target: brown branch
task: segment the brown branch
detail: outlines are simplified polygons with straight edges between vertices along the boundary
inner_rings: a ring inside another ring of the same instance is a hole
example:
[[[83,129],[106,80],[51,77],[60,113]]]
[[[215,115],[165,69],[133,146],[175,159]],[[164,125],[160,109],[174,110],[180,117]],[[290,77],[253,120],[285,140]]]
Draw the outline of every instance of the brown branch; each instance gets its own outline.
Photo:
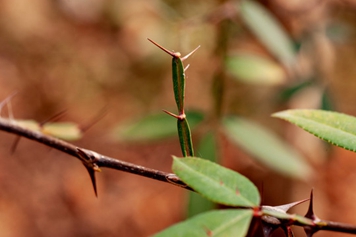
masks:
[[[105,168],[109,168],[122,171],[127,172],[160,181],[168,183],[190,190],[193,190],[174,174],[137,165],[131,163],[108,157],[90,150],[78,147],[74,145],[53,137],[43,134],[43,133],[31,130],[18,125],[16,121],[2,118],[0,118],[0,129],[7,132],[36,141],[43,144],[68,154],[82,161],[89,173],[93,183],[95,194],[96,190],[94,172],[100,170],[100,167]],[[305,226],[303,228],[310,228],[314,233],[320,230],[324,230],[347,233],[354,234],[356,233],[356,226],[347,224],[321,220],[317,221],[310,220],[313,224],[308,224],[291,219],[289,225]],[[265,219],[264,222],[273,226],[276,224]],[[243,209],[247,207],[239,207]],[[283,225],[282,223],[278,225]]]
[[[114,169],[131,173],[153,179],[172,184],[189,190],[193,190],[182,181],[173,173],[167,173],[162,171],[144,167],[105,156],[90,150],[84,149],[51,136],[49,136],[40,132],[31,130],[18,125],[16,121],[0,118],[0,130],[1,130],[27,138],[38,142],[68,154],[82,161],[88,170],[91,177],[92,176],[91,171],[98,171],[100,167]],[[92,177],[95,193],[96,192],[95,181]]]

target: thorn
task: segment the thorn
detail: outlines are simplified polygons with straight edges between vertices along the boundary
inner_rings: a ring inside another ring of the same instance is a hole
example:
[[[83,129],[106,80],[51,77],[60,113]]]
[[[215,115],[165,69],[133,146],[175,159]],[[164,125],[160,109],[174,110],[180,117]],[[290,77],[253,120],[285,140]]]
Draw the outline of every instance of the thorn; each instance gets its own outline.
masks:
[[[83,132],[85,132],[94,125],[98,122],[105,116],[106,116],[108,110],[107,107],[103,107],[105,108],[102,108],[94,118],[86,125],[81,127],[80,130]]]
[[[313,190],[312,188],[310,195],[310,200],[308,210],[305,216],[305,217],[310,219],[314,221],[319,221],[320,219],[314,214],[313,207]],[[311,237],[319,230],[317,229],[313,229],[313,228],[309,226],[305,226],[304,229],[304,230],[307,235],[307,237]]]
[[[2,109],[4,105],[9,103],[12,98],[19,92],[16,91],[12,93],[2,101],[0,103],[0,117],[1,115]],[[11,112],[11,116],[9,114],[9,118],[10,117],[13,117]]]
[[[285,213],[291,208],[295,206],[305,202],[309,200],[309,198],[308,198],[306,199],[305,199],[291,203],[278,206],[274,206],[273,208],[277,209],[279,211],[283,211]]]
[[[42,126],[48,122],[52,122],[57,121],[62,117],[64,116],[64,114],[68,111],[65,109],[57,113],[46,119],[40,123],[40,126]]]
[[[190,66],[190,64],[188,64],[184,69],[184,73]]]
[[[92,153],[92,152],[84,150],[84,149],[77,148],[77,153],[80,159],[87,170],[91,179],[91,180],[96,197],[98,197],[97,193],[97,189],[95,175],[95,171],[101,171],[99,167],[95,162],[95,155],[89,155],[88,152]]]
[[[181,59],[182,62],[190,56],[200,48],[200,45],[188,54],[182,58]]]
[[[11,154],[14,154],[17,147],[21,138],[21,136],[17,136],[14,141],[12,146],[11,147]]]
[[[96,197],[98,197],[97,190],[96,181],[95,174],[95,170],[85,165],[84,165],[88,172],[93,186],[94,192]]]
[[[173,113],[163,109],[162,111],[171,116],[179,120],[183,120],[187,117],[186,116],[184,112],[182,114],[178,115],[177,115]]]
[[[147,38],[149,41],[165,52],[175,58],[180,58],[181,56],[182,55],[178,52],[176,52],[176,53],[165,48],[154,41],[148,38]]]
[[[319,219],[315,216],[313,209],[313,190],[312,188],[310,195],[310,200],[308,210],[305,216],[306,217],[313,220]]]

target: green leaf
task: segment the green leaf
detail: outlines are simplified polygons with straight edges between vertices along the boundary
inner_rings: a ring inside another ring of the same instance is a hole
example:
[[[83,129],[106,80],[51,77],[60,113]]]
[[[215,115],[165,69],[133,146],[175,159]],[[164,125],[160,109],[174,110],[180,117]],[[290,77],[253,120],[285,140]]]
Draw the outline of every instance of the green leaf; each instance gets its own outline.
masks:
[[[141,141],[158,140],[170,137],[173,137],[177,135],[177,128],[176,119],[163,113],[149,115],[137,121],[131,122],[126,123],[119,126],[114,130],[114,135],[118,140],[127,141]],[[203,120],[203,116],[200,112],[192,111],[188,111],[186,114],[190,124],[191,129],[195,128]]]
[[[187,120],[186,118],[182,120],[178,119],[177,122],[177,126],[180,144],[183,156],[194,156],[193,144],[192,142],[191,131]]]
[[[69,140],[71,141],[80,139],[82,137],[82,133],[78,125],[78,124],[70,122],[57,122],[55,123],[45,123],[42,127],[41,131],[45,134],[59,138],[65,140]]]
[[[211,210],[215,208],[215,204],[211,201],[194,192],[189,192],[188,206],[188,210],[187,217],[191,217],[204,212]],[[197,153],[201,158],[216,162],[217,158],[217,150],[215,138],[215,134],[213,132],[209,132],[202,138],[199,144]]]
[[[259,3],[255,1],[241,1],[238,6],[241,10],[241,16],[245,23],[258,38],[267,48],[270,52],[276,56],[280,61],[289,66],[295,59],[295,51],[293,47],[293,43],[281,24],[272,14]]]
[[[265,58],[253,55],[249,55],[238,55],[232,56],[227,59],[227,67],[230,72],[234,77],[237,80],[248,83],[257,84],[273,85],[280,84],[285,80],[286,76],[285,72],[282,67],[278,64],[272,61]]]
[[[276,171],[288,176],[304,180],[308,179],[312,172],[311,168],[295,150],[276,136],[273,132],[259,125],[241,118],[231,117],[224,118],[223,122],[225,133],[231,141],[235,143],[240,147],[255,157],[259,161],[268,167]]]
[[[277,117],[288,121],[300,127],[306,131],[332,144],[354,152],[356,152],[356,118],[345,114],[330,111],[314,110],[287,110],[273,114],[273,117]]]
[[[244,176],[238,173],[212,162],[199,158],[192,157],[182,158],[173,157],[174,159],[172,168],[175,174],[183,181],[203,196],[212,201],[231,206],[238,206],[255,207],[259,205],[260,201],[259,192],[254,184]]]
[[[253,210],[221,210],[217,211],[212,211],[198,215],[194,217],[183,222],[177,224],[153,236],[155,237],[200,237],[204,236],[215,237],[243,237],[247,234],[249,227],[253,214]]]
[[[173,86],[174,94],[178,110],[180,112],[184,110],[184,106],[185,88],[185,78],[184,67],[181,58],[177,57],[173,57],[172,60],[172,72]]]

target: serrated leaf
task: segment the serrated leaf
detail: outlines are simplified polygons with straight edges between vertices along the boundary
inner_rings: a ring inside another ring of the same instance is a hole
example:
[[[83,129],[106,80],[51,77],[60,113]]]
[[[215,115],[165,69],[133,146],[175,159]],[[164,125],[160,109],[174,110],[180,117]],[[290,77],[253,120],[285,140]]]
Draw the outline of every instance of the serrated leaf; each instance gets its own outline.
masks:
[[[251,30],[266,47],[273,54],[282,62],[287,65],[290,65],[295,59],[295,51],[293,47],[293,43],[281,24],[272,14],[259,3],[255,1],[241,1],[239,4],[241,10],[241,14],[242,18],[246,24]]]
[[[114,134],[115,138],[125,141],[142,141],[157,140],[175,136],[177,136],[177,124],[176,119],[163,113],[157,113],[142,118],[137,121],[131,122],[126,123],[119,126],[115,129]],[[191,129],[195,128],[203,119],[203,115],[199,112],[192,111],[188,111],[186,114]]]
[[[203,236],[216,237],[243,237],[247,234],[252,217],[253,213],[252,210],[221,210],[217,211],[212,211],[198,215],[194,217],[183,222],[177,224],[153,236],[155,237],[199,237]]]
[[[273,132],[255,123],[244,119],[231,116],[224,119],[223,122],[224,130],[229,139],[247,152],[254,156],[254,158],[270,168],[285,175],[304,180],[308,179],[312,172],[311,167],[306,163],[301,155],[295,150],[276,136]]]
[[[255,207],[259,205],[260,201],[259,193],[255,185],[243,175],[204,159],[193,157],[181,158],[173,157],[174,159],[172,168],[174,172],[180,179],[206,198],[217,203],[232,206],[236,206]]]
[[[46,123],[42,126],[41,131],[42,133],[46,134],[65,140],[69,140],[71,141],[80,139],[82,137],[82,133],[78,125],[78,124],[70,122],[57,122],[55,123]]]
[[[227,59],[227,67],[229,71],[234,77],[237,80],[248,83],[263,85],[274,85],[282,83],[285,80],[286,76],[285,72],[282,67],[278,64],[272,61],[262,57],[253,55],[249,55],[238,55],[232,56]]]
[[[354,152],[356,152],[356,118],[348,115],[336,112],[319,110],[287,110],[273,114],[273,117],[277,117],[288,121],[300,127],[306,131],[332,144]]]

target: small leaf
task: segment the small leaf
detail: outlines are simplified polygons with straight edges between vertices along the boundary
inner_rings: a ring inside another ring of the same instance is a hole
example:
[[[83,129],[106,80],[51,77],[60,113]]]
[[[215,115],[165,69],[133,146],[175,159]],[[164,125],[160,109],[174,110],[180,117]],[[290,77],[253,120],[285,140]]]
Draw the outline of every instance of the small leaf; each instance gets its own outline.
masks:
[[[212,162],[199,158],[192,157],[182,158],[173,157],[174,159],[172,168],[174,172],[180,179],[202,195],[212,201],[223,204],[233,206],[238,206],[255,207],[259,205],[260,199],[259,192],[254,184],[244,176],[238,173]]]
[[[194,217],[183,222],[177,224],[153,236],[156,237],[200,237],[204,236],[213,237],[228,237],[232,236],[237,237],[243,237],[247,234],[252,217],[253,213],[252,210],[220,210],[218,211],[212,211],[198,215]]]
[[[115,129],[114,134],[115,138],[126,141],[139,141],[158,140],[170,137],[173,137],[177,135],[177,128],[176,119],[173,118],[163,113],[157,113],[159,114],[154,114],[144,117],[139,120],[134,122],[130,122],[119,126]],[[191,129],[195,128],[203,120],[203,116],[200,112],[192,111],[187,111],[186,115],[190,125]]]
[[[259,3],[255,1],[241,1],[239,5],[241,9],[241,15],[243,19],[246,24],[251,30],[267,48],[271,53],[275,55],[278,59],[286,65],[290,65],[295,59],[295,51],[293,47],[293,43],[281,24],[272,14]]]
[[[193,144],[192,142],[191,131],[187,119],[183,119],[183,120],[178,119],[177,122],[177,126],[180,144],[183,156],[194,156]]]
[[[179,57],[173,57],[172,60],[172,72],[173,86],[174,94],[178,110],[181,114],[184,110],[184,106],[185,90],[185,78],[184,67],[182,61]]]
[[[71,141],[80,139],[82,137],[82,133],[79,127],[76,123],[68,122],[57,122],[55,123],[45,123],[42,127],[41,131],[45,134],[59,138],[65,140],[69,140]]]
[[[286,120],[294,124],[308,132],[332,144],[354,152],[356,152],[356,118],[345,114],[335,112],[318,110],[287,110],[273,114],[273,116]]]
[[[286,75],[282,67],[278,64],[272,61],[262,57],[251,55],[237,55],[228,58],[227,63],[227,67],[230,72],[234,77],[237,80],[248,83],[256,84],[273,85],[280,84],[286,79]]]
[[[232,141],[247,152],[254,156],[257,160],[274,170],[288,176],[305,180],[311,175],[311,168],[295,150],[276,136],[273,132],[259,125],[241,118],[231,117],[224,118],[223,123],[225,129],[225,133],[230,139]]]

